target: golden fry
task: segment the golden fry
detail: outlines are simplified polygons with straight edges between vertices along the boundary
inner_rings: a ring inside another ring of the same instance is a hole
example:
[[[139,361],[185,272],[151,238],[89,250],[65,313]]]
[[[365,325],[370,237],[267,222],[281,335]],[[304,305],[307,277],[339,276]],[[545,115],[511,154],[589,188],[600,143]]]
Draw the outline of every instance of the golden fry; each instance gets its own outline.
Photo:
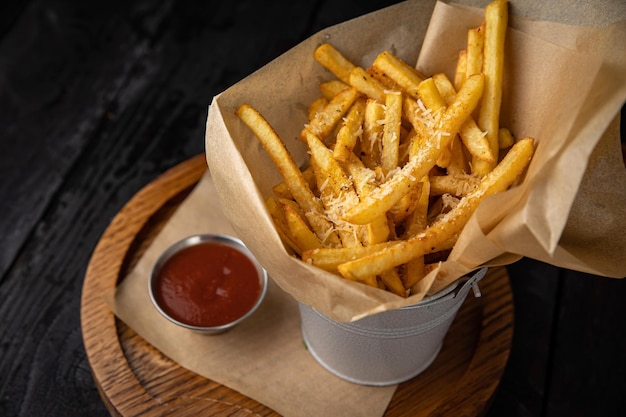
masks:
[[[279,235],[282,241],[297,254],[301,256],[302,254],[302,250],[296,242],[287,225],[286,219],[281,207],[276,198],[270,196],[266,201],[266,206]]]
[[[364,164],[371,169],[380,165],[380,161],[382,138],[384,127],[385,113],[385,109],[383,104],[373,99],[367,99],[364,118],[363,130],[363,134],[361,142],[360,157]]]
[[[434,79],[431,77],[419,84],[418,89],[419,98],[428,109],[435,113],[441,112],[446,109],[446,104],[441,95],[435,83]]]
[[[351,88],[342,91],[332,98],[328,104],[320,111],[315,114],[314,117],[302,131],[300,135],[301,139],[305,141],[305,130],[311,132],[322,140],[324,140],[328,137],[351,106],[358,97],[357,89]]]
[[[418,85],[418,93],[421,101],[429,110],[433,112],[433,116],[436,120],[441,117],[442,113],[446,108],[446,104],[438,90],[433,78],[432,77],[425,80]],[[442,149],[437,161],[437,165],[443,168],[447,167],[451,159],[451,152],[448,146],[440,148]]]
[[[459,175],[463,175],[470,172],[469,166],[467,160],[465,149],[459,135],[456,135],[453,139],[450,145],[451,154],[451,158],[446,170],[448,174]]]
[[[333,74],[340,80],[349,85],[349,77],[350,71],[354,68],[354,64],[353,64],[331,44],[326,43],[319,46],[314,52],[314,59]]]
[[[385,271],[380,274],[380,278],[387,289],[393,293],[402,297],[406,297],[407,293],[405,289],[404,285],[396,269],[392,268],[391,270]]]
[[[404,90],[390,78],[385,74],[378,68],[374,66],[369,66],[365,71],[375,79],[383,86],[384,90],[401,91]]]
[[[476,28],[470,29],[468,32],[466,73],[466,76],[468,76],[482,72],[484,39],[484,24]]]
[[[508,5],[507,0],[495,0],[485,8],[485,32],[483,62],[483,71],[486,80],[485,88],[477,122],[481,130],[486,132],[486,137],[490,147],[492,155],[497,156],[499,148],[498,137],[504,66],[504,52],[505,38],[508,21]],[[472,170],[482,177],[493,168],[498,161],[489,162],[475,157],[472,163]]]
[[[346,223],[342,218],[346,206],[354,204],[358,199],[351,180],[342,169],[337,160],[333,158],[332,151],[325,146],[319,138],[307,131],[306,139],[310,154],[310,161],[314,171],[320,191],[320,196],[324,204],[326,214],[332,223],[336,225],[336,230],[340,237],[343,247],[360,245],[359,235],[363,233],[359,232],[360,227],[352,224]]]
[[[487,139],[476,123],[473,118],[469,117],[460,129],[459,134],[465,146],[470,154],[476,158],[491,162],[495,160]],[[432,77],[442,97],[447,104],[452,103],[456,94],[454,87],[445,74],[439,73]]]
[[[328,81],[322,82],[319,84],[319,88],[322,95],[324,97],[328,100],[330,100],[335,96],[344,90],[351,87],[345,83],[340,80],[333,79]]]
[[[358,259],[377,252],[392,245],[392,242],[388,241],[368,246],[361,246],[338,248],[323,248],[306,251],[302,253],[302,260],[307,263],[315,266],[330,272],[337,272],[337,266],[352,260]],[[367,279],[363,277],[362,281]]]
[[[454,79],[454,85],[456,90],[460,90],[463,85],[465,81],[467,76],[466,71],[467,73],[467,50],[464,49],[460,51],[458,56],[457,63],[455,70]]]
[[[415,99],[418,99],[417,87],[426,77],[414,68],[407,64],[399,58],[387,51],[382,52],[384,53],[379,54],[373,63],[372,66],[392,80],[395,84],[399,86],[411,97]]]
[[[249,127],[259,140],[279,171],[291,194],[307,215],[307,219],[318,237],[322,242],[334,245],[339,245],[339,238],[334,234],[332,224],[326,219],[322,205],[310,189],[301,172],[283,143],[269,123],[252,107],[243,103],[236,111],[236,115]]]
[[[324,107],[328,104],[328,100],[324,97],[321,97],[317,99],[313,101],[312,101],[308,108],[308,120],[311,121],[314,119],[319,112],[323,111]]]
[[[498,134],[499,132],[498,137],[499,149],[506,149],[510,147],[514,144],[515,140],[510,130],[506,128],[500,128]]]
[[[338,160],[343,161],[348,161],[352,156],[354,148],[359,138],[362,134],[363,128],[362,130],[365,110],[365,99],[357,99],[348,112],[344,120],[342,125],[337,134],[336,141],[334,147],[333,157]]]
[[[345,165],[347,172],[352,178],[359,198],[362,198],[371,192],[376,186],[376,175],[374,171],[368,168],[354,155],[353,158]],[[361,242],[365,245],[371,245],[387,241],[390,235],[389,225],[388,220],[386,215],[382,215],[366,225],[366,232],[365,236],[361,236]]]
[[[449,174],[451,175],[431,176],[430,179],[431,195],[436,196],[444,194],[450,194],[458,197],[466,195],[478,186],[479,178],[475,176],[464,174]]]
[[[401,169],[394,173],[392,177],[363,199],[358,204],[347,211],[344,218],[348,222],[358,224],[367,224],[375,218],[387,212],[399,200],[414,187],[419,180],[435,165],[443,147],[448,146],[465,120],[475,108],[481,96],[484,81],[482,75],[474,75],[469,77],[454,101],[446,110],[441,120],[441,126],[437,133],[430,136],[427,140],[423,141],[421,151],[415,154]]]
[[[534,141],[530,138],[525,138],[516,143],[498,165],[481,180],[479,187],[462,199],[457,206],[423,232],[405,241],[400,241],[385,249],[352,261],[336,266],[342,276],[349,279],[358,280],[362,277],[376,275],[429,253],[437,252],[443,243],[459,234],[481,201],[489,196],[506,190],[526,168],[534,151]]]
[[[363,94],[370,98],[384,102],[385,100],[385,86],[379,81],[360,67],[355,67],[350,71],[349,78],[349,84]]]
[[[430,190],[430,181],[428,177],[424,177],[421,181],[422,185],[420,194],[413,212],[406,222],[404,238],[408,239],[424,230],[427,225],[427,217],[429,204]],[[424,256],[420,256],[406,263],[405,271],[403,277],[403,284],[405,289],[409,290],[415,286],[424,276]]]
[[[406,218],[412,214],[415,209],[417,200],[418,200],[421,194],[422,187],[422,183],[417,183],[415,187],[414,187],[406,194],[393,206],[389,209],[388,213],[388,217],[393,224],[399,224],[403,222]]]
[[[320,241],[310,228],[304,219],[300,209],[293,200],[279,199],[279,202],[283,210],[287,226],[294,243],[298,246],[300,254],[305,251],[322,247]]]
[[[399,147],[401,128],[402,106],[402,93],[388,92],[385,95],[385,119],[383,128],[381,166],[386,174],[398,166],[399,152]]]
[[[294,199],[286,183],[284,182],[280,182],[273,187],[273,191],[275,195],[281,198]],[[315,179],[314,173],[311,167],[307,167],[306,169],[302,170],[302,175],[304,179],[307,183],[314,194],[317,189],[317,185]]]

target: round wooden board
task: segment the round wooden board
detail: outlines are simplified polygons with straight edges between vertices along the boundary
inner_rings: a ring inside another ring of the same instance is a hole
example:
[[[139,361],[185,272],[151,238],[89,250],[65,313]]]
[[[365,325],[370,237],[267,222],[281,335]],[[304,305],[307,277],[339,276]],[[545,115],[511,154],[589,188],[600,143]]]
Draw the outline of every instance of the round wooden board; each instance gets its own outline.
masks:
[[[237,392],[180,367],[142,339],[131,329],[115,317],[103,298],[103,294],[111,291],[130,270],[175,209],[185,198],[207,169],[204,155],[198,155],[169,170],[134,196],[112,221],[95,248],[85,276],[81,304],[81,325],[85,347],[94,378],[106,406],[113,415],[128,416],[190,415],[235,416],[278,416],[273,410]],[[400,384],[384,416],[477,416],[485,413],[500,381],[509,355],[513,332],[513,301],[506,268],[492,268],[480,284],[482,297],[476,298],[470,293],[450,329],[441,352],[433,364],[423,373],[407,382]]]

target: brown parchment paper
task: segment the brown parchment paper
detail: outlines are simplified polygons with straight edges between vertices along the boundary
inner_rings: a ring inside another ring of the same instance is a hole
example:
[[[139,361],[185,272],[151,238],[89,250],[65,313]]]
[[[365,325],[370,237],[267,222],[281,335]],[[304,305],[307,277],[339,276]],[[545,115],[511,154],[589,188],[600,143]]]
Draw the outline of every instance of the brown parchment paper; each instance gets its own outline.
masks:
[[[264,207],[264,199],[271,194],[271,186],[281,181],[279,175],[255,137],[233,114],[244,101],[258,109],[274,127],[298,163],[306,162],[306,147],[296,138],[306,120],[307,105],[318,96],[317,82],[333,78],[311,58],[315,47],[324,42],[331,42],[357,65],[368,66],[381,51],[389,50],[427,74],[444,71],[451,77],[459,50],[464,47],[468,29],[479,25],[483,18],[483,10],[441,2],[409,1],[319,32],[213,99],[209,110],[206,134],[206,156],[226,215],[237,232],[271,274],[278,285],[298,300],[337,320],[350,321],[377,312],[414,303],[479,267],[507,264],[526,256],[564,267],[614,277],[626,276],[625,174],[623,164],[611,154],[619,154],[619,136],[612,126],[626,97],[626,65],[623,52],[626,25],[624,7],[613,6],[622,13],[604,16],[603,27],[589,28],[534,20],[512,13],[507,42],[502,121],[517,137],[532,136],[538,141],[537,151],[521,185],[485,201],[475,213],[449,258],[427,278],[431,288],[406,299],[339,278],[296,260],[284,249]],[[529,10],[541,3],[513,2],[511,12]]]
[[[181,366],[238,391],[271,408],[283,416],[312,417],[338,415],[373,417],[382,416],[397,386],[377,388],[358,385],[337,378],[319,365],[305,348],[302,342],[298,309],[296,301],[271,281],[264,303],[250,319],[228,332],[215,336],[200,335],[177,326],[162,317],[152,305],[147,288],[150,270],[158,257],[168,246],[188,236],[199,233],[222,233],[237,236],[223,214],[209,173],[207,173],[162,229],[132,271],[122,282],[109,302],[115,314],[146,340]]]
[[[388,49],[425,72],[450,71],[467,29],[482,20],[482,10],[470,6],[427,1],[408,1],[321,31],[213,99],[209,110],[206,135],[207,160],[210,170],[163,228],[131,272],[108,300],[114,312],[141,336],[181,366],[234,389],[287,416],[349,415],[354,416],[382,416],[396,387],[364,387],[341,380],[320,367],[302,345],[296,301],[305,302],[335,319],[346,321],[418,301],[419,297],[403,300],[391,294],[353,283],[303,264],[285,250],[263,205],[280,176],[250,131],[232,113],[244,101],[256,106],[272,123],[300,164],[306,160],[306,150],[296,137],[306,119],[307,104],[318,95],[317,82],[330,76],[313,61],[312,52],[319,43],[329,40],[358,65],[368,66],[379,52]],[[531,0],[511,3],[511,12],[503,121],[518,136],[533,135],[540,142],[535,159],[521,186],[486,201],[470,221],[449,260],[425,280],[432,291],[482,265],[506,264],[526,255],[560,266],[616,277],[624,276],[626,179],[619,142],[619,126],[616,115],[625,98],[625,23],[626,11],[620,1],[602,0],[600,6],[580,2]],[[240,237],[268,270],[272,279],[265,303],[249,320],[227,333],[214,337],[202,336],[177,327],[161,317],[149,302],[148,275],[154,261],[170,244],[189,235],[204,232],[226,233]],[[464,3],[483,7],[488,1],[468,0]],[[547,20],[587,26],[571,26]]]

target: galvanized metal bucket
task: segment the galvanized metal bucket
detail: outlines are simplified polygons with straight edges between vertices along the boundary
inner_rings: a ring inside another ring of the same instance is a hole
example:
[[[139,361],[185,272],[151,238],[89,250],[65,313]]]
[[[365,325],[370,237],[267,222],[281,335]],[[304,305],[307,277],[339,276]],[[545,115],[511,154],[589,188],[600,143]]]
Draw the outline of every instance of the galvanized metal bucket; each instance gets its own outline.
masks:
[[[358,384],[380,386],[396,384],[410,379],[424,371],[434,360],[442,347],[445,336],[458,311],[472,287],[477,291],[477,284],[486,274],[488,268],[483,268],[470,277],[455,284],[415,305],[380,313],[352,322],[337,322],[318,312],[309,306],[299,302],[302,335],[310,354],[327,370],[339,377]]]

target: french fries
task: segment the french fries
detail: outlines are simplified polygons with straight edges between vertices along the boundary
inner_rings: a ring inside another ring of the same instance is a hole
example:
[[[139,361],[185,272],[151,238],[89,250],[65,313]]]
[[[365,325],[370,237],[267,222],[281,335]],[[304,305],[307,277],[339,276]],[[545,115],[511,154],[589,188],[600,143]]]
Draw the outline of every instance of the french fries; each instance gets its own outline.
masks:
[[[267,200],[267,208],[285,245],[304,262],[348,279],[405,297],[418,289],[421,280],[432,268],[431,262],[444,261],[480,202],[491,195],[508,190],[525,171],[534,153],[535,141],[528,137],[516,141],[511,131],[500,125],[505,34],[507,23],[507,0],[496,0],[487,7],[483,24],[468,31],[467,48],[459,53],[453,82],[442,73],[425,76],[388,51],[382,51],[368,68],[353,64],[331,44],[320,45],[313,53],[314,59],[336,78],[318,82],[321,96],[310,104],[307,122],[299,134],[309,153],[309,167],[298,168],[268,121],[249,105],[243,103],[235,113],[255,134],[283,177],[283,182],[273,187],[274,195]]]
[[[362,98],[357,100],[348,112],[344,120],[344,122],[337,134],[333,155],[335,159],[346,162],[350,159],[358,139],[362,132],[366,100]]]
[[[495,0],[485,8],[485,30],[484,39],[483,70],[486,80],[485,89],[478,118],[478,124],[482,130],[486,132],[486,137],[489,143],[492,154],[497,155],[499,147],[499,142],[498,138],[503,75],[505,38],[508,21],[508,8],[507,0]],[[483,176],[497,164],[495,160],[491,162],[475,158],[473,164],[478,175]]]
[[[446,241],[459,234],[481,201],[490,195],[506,190],[517,178],[527,166],[534,151],[534,140],[530,138],[524,138],[516,143],[497,166],[482,179],[478,187],[462,199],[456,207],[422,232],[406,240],[399,241],[391,246],[367,256],[339,265],[338,270],[346,278],[358,280],[365,276],[376,275],[421,256],[438,251]]]
[[[312,192],[298,167],[274,130],[260,114],[251,106],[244,104],[239,107],[236,114],[257,136],[279,170],[288,188],[295,200],[306,214],[309,223],[322,242],[328,242],[332,244],[338,244],[338,237],[334,231],[333,226],[324,214],[322,205]]]
[[[402,102],[402,95],[398,92],[389,92],[385,94],[385,117],[383,126],[381,165],[383,172],[387,173],[393,170],[398,166],[401,126]]]

